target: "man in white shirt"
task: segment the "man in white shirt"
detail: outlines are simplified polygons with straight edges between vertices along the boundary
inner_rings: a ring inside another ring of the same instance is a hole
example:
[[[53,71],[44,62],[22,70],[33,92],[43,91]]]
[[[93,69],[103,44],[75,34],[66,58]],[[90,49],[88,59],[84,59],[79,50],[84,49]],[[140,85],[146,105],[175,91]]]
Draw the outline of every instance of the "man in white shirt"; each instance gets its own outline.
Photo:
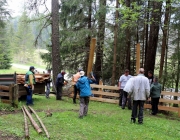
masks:
[[[126,109],[125,108],[127,100],[128,93],[127,92],[123,90],[127,82],[131,77],[131,75],[129,75],[129,71],[130,70],[126,69],[124,74],[120,77],[119,81],[120,95],[119,102],[119,106],[122,106],[122,109]],[[131,109],[131,100],[129,97],[128,100],[129,98],[128,103],[128,108]]]
[[[139,105],[138,121],[139,124],[142,124],[143,122],[143,116],[144,104],[148,97],[149,97],[150,93],[150,87],[148,78],[144,76],[144,69],[142,68],[139,69],[139,73],[134,79],[133,77],[132,86],[131,91],[129,91],[129,97],[130,95],[133,99],[133,104],[131,120],[134,124],[136,121],[137,113],[137,109]]]

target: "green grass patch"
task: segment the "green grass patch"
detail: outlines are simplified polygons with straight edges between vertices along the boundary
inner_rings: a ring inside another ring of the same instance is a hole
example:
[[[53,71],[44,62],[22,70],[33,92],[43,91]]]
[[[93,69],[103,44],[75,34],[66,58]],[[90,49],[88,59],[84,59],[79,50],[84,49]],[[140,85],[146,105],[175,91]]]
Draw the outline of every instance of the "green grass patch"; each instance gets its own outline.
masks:
[[[162,114],[158,114],[157,116],[151,116],[148,111],[145,111],[144,116],[144,125],[134,124],[130,123],[131,111],[127,109],[123,110],[116,105],[117,104],[112,104],[97,102],[90,101],[88,115],[82,119],[78,119],[79,109],[79,104],[72,104],[72,99],[65,97],[63,101],[56,101],[54,96],[47,100],[44,96],[35,95],[33,97],[35,106],[31,106],[37,113],[44,123],[50,135],[52,140],[145,140],[178,140],[180,137],[179,119],[173,119],[166,116]],[[24,122],[23,113],[21,112],[19,107],[13,114],[9,114],[1,115],[0,120],[0,131],[17,136],[23,138],[24,136]],[[31,139],[38,140],[47,140],[45,133],[39,135],[30,124],[29,121],[30,135]],[[52,117],[47,117],[45,112],[49,109],[53,113]],[[19,106],[25,105],[25,101],[20,101]],[[35,115],[32,116],[35,118]]]
[[[13,74],[14,72],[18,73],[22,73],[23,74],[27,72],[29,70],[26,70],[14,67],[9,68],[11,69],[0,69],[0,74]]]

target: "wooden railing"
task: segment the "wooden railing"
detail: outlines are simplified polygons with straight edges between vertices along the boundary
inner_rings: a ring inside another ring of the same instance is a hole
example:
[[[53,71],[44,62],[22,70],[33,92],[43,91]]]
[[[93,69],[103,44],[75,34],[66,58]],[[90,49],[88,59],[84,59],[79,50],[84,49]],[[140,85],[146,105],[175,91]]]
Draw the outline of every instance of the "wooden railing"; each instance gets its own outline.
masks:
[[[90,100],[97,101],[105,102],[109,103],[113,103],[118,104],[119,102],[119,87],[111,86],[101,85],[97,85],[91,84],[92,92],[94,95],[94,97],[90,97]],[[159,102],[162,103],[163,103],[163,105],[159,105],[158,108],[159,110],[163,110],[168,111],[178,112],[178,116],[180,117],[180,100],[176,100],[163,98],[160,98]],[[162,91],[161,95],[169,95],[171,97],[178,96],[176,97],[180,96],[180,93],[171,92],[163,91]],[[151,104],[146,104],[145,102],[144,108],[150,108],[151,110]],[[172,107],[172,104],[178,104],[179,107]],[[164,103],[169,104],[168,106],[164,105]],[[73,97],[73,93],[72,91],[71,97]]]
[[[14,107],[18,107],[18,99],[19,95],[18,94],[18,90],[19,86],[16,84],[12,84],[8,86],[2,85],[0,85],[0,90],[1,102],[10,104]]]

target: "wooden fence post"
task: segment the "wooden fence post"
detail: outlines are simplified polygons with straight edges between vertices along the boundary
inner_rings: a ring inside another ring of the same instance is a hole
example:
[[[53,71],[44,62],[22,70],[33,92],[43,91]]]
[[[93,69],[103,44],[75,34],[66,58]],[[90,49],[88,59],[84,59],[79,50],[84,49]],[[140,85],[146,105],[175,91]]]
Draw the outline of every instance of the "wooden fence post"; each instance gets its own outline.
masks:
[[[101,79],[99,82],[99,85],[103,85],[103,83]],[[99,91],[102,91],[104,89],[100,88],[99,87]],[[101,95],[98,97],[102,98],[102,95]]]
[[[178,117],[180,117],[180,102],[179,100],[178,109]]]
[[[11,84],[9,87],[9,99],[12,106],[13,102],[13,95],[14,91],[12,90],[14,89],[13,86],[15,85]]]
[[[14,94],[13,98],[14,96],[13,101],[13,105],[14,107],[18,107],[18,101],[19,95],[18,90],[19,92],[19,88],[18,84],[15,84],[14,87],[14,91],[13,94]]]

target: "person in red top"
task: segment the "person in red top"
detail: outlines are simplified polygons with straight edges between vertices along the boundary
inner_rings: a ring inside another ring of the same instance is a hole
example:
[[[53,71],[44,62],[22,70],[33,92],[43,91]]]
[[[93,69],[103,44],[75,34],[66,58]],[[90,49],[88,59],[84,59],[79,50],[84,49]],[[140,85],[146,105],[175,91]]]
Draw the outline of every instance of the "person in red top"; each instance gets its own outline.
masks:
[[[73,82],[75,83],[74,86],[74,90],[73,103],[76,104],[76,100],[77,92],[79,92],[79,91],[76,86],[76,84],[78,80],[80,77],[80,71],[82,71],[82,69],[78,69],[77,73],[74,75],[73,76]]]

